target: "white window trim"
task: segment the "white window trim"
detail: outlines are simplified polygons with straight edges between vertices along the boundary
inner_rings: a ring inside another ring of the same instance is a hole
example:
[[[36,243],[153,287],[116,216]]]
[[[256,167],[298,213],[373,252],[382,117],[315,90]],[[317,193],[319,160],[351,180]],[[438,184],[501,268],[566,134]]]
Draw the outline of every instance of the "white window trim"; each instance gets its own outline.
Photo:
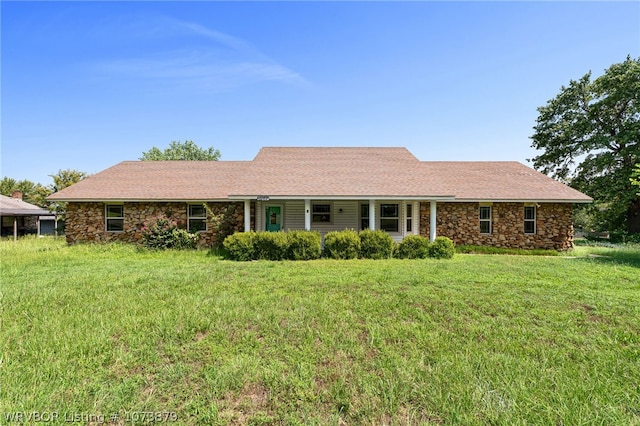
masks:
[[[370,216],[371,218],[370,211],[370,204],[368,203],[360,203],[359,206],[359,212],[358,210],[359,216],[359,222],[358,222],[360,230],[366,229],[370,229],[371,227]],[[366,206],[368,215],[366,216],[362,216],[362,206]],[[362,228],[362,222],[365,218],[366,219],[368,223],[368,227],[366,228]]]
[[[492,222],[492,206],[490,205],[480,205],[479,208],[478,212],[479,224],[479,230],[481,235],[491,235],[493,231]],[[483,208],[488,208],[489,210],[489,218],[483,219],[482,220],[480,211],[481,212]],[[489,232],[482,232],[482,222],[488,222],[489,224]]]
[[[105,204],[105,231],[107,232],[120,233],[124,232],[124,206],[125,205],[121,204],[109,203],[111,204]],[[120,207],[122,210],[122,216],[118,217],[109,217],[108,215],[108,211],[109,207],[113,207],[115,206]],[[109,221],[111,221],[112,220],[122,220],[123,226],[122,225],[122,230],[110,230],[109,227]]]
[[[401,203],[381,202],[379,205],[380,211],[379,209],[378,228],[382,230],[382,224],[381,226],[383,220],[396,220],[398,225],[397,227],[398,231],[384,231],[394,235],[402,235],[402,222],[401,224],[402,213],[401,209],[402,205]],[[383,205],[397,205],[397,216],[393,217],[383,216]]]
[[[204,219],[204,223],[205,225],[204,229],[201,229],[195,232],[206,232],[208,228],[207,217],[207,212],[205,207],[201,204],[188,204],[187,207],[187,228],[188,232],[191,232],[191,228],[190,223],[191,219],[195,219],[200,220]],[[204,216],[192,216],[191,213],[191,207],[194,206],[202,207],[204,211]]]
[[[332,225],[334,218],[333,212],[334,213],[333,203],[327,202],[311,202],[311,222],[312,226],[315,225]],[[315,213],[313,209],[317,206],[329,206],[329,212],[327,213]],[[313,219],[314,215],[323,215],[328,214],[329,216],[329,221],[326,222],[322,221],[314,221]]]
[[[410,202],[405,202],[404,205],[405,216],[405,220],[404,233],[408,235],[409,234],[413,234],[414,232],[415,223],[414,219],[415,211],[415,206]],[[409,220],[411,220],[411,229],[409,229],[408,222],[409,224]],[[408,214],[411,209],[411,215]]]
[[[537,210],[536,206],[524,206],[523,212],[524,214],[524,221],[523,230],[526,236],[527,235],[535,235],[537,232]],[[533,219],[527,219],[526,216],[526,209],[529,208],[533,209]],[[527,232],[526,229],[526,223],[528,222],[533,222],[533,232]]]

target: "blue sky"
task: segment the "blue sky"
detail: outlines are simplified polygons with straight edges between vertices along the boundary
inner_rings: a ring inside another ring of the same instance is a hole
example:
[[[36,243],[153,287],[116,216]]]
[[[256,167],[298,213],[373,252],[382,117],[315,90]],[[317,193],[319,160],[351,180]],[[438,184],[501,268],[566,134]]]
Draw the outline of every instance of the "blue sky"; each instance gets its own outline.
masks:
[[[223,160],[251,160],[262,146],[405,146],[421,160],[515,160],[525,163],[536,154],[529,139],[537,116],[537,109],[558,93],[561,87],[591,71],[596,77],[612,64],[640,55],[640,2],[13,2],[1,1],[1,175],[51,184],[50,174],[69,167],[93,174],[123,160],[134,160],[153,146],[164,148],[173,140],[192,140],[202,147],[213,146],[221,151]]]

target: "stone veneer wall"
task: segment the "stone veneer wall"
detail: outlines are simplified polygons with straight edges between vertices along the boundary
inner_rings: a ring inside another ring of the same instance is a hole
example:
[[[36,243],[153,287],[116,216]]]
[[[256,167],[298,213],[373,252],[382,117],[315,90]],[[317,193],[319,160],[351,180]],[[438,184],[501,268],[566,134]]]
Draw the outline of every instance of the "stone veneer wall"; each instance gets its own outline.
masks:
[[[536,234],[524,234],[524,209],[525,203],[492,203],[492,234],[480,234],[479,227],[479,211],[480,203],[460,203],[437,203],[436,235],[450,237],[457,245],[480,245],[510,248],[567,250],[573,247],[573,205],[569,203],[539,203],[536,212]],[[420,234],[429,237],[430,211],[430,203],[420,203]]]
[[[142,228],[148,223],[158,217],[165,216],[177,222],[179,228],[186,228],[188,203],[180,202],[124,202],[124,232],[106,232],[105,227],[105,205],[110,203],[96,202],[86,202],[78,203],[70,202],[67,208],[65,232],[67,243],[121,241],[142,244]],[[206,204],[214,214],[223,214],[229,205],[232,208],[228,211],[233,228],[239,231],[244,230],[244,202],[223,202],[217,203],[211,202]],[[209,217],[207,223],[207,231],[200,233],[200,246],[210,246],[216,243],[216,236]],[[251,228],[255,228],[255,203],[251,203]]]

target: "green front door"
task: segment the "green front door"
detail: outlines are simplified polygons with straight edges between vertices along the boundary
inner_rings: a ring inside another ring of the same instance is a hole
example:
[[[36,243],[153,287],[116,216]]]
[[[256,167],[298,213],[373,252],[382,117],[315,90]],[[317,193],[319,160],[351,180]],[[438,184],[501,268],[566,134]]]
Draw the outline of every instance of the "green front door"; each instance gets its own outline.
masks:
[[[280,206],[268,206],[266,209],[266,230],[272,232],[276,232],[281,230],[282,221],[281,208]]]

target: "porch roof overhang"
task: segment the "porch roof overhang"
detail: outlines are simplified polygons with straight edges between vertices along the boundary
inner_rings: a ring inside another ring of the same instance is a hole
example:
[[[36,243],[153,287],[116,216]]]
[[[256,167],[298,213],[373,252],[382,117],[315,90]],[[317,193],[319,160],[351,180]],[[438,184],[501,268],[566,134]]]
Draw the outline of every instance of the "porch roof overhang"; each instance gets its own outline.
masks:
[[[214,202],[237,201],[239,200],[232,200],[228,198],[185,198],[103,198],[74,198],[64,199],[64,202],[85,203],[102,203],[111,204],[134,203],[140,203],[144,202],[149,203],[195,203]]]
[[[229,200],[233,201],[250,200],[266,201],[271,200],[324,200],[328,201],[333,200],[401,200],[424,201],[455,201],[454,195],[423,196],[407,195],[408,196],[400,195],[280,195],[276,194],[272,195],[263,194],[259,195],[236,195],[229,195]]]
[[[49,216],[53,217],[54,214],[45,209],[40,210],[32,209],[0,209],[0,216],[6,217],[9,216],[20,216],[24,217],[29,216]]]
[[[454,202],[481,203],[555,203],[586,204],[594,202],[592,199],[561,199],[531,198],[532,199],[524,198],[489,198],[485,199],[473,198],[456,198],[450,202]]]

